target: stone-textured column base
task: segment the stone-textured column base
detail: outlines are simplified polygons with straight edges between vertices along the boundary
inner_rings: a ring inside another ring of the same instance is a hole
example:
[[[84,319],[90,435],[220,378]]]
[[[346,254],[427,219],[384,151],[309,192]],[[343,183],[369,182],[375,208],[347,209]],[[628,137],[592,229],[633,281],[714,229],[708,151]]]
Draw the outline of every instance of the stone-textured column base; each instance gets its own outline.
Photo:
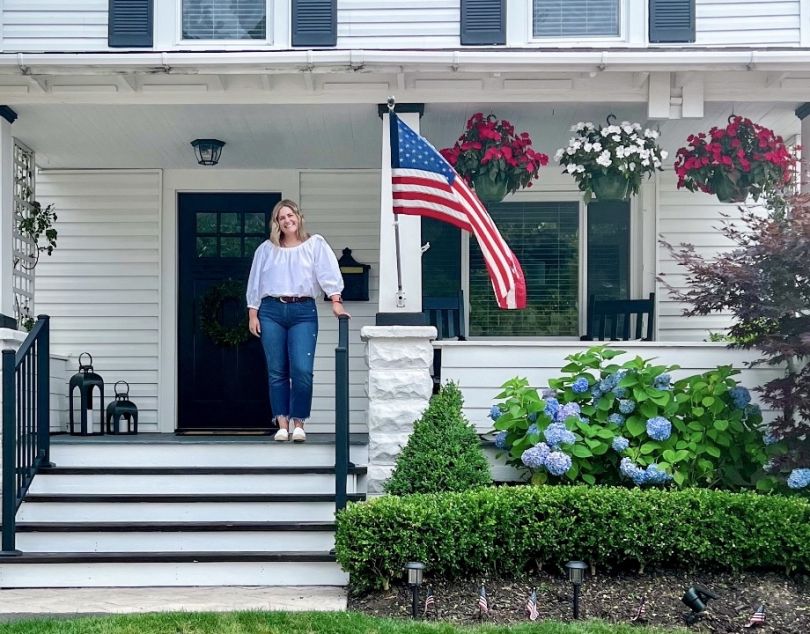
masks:
[[[430,371],[433,359],[433,349],[431,342],[438,334],[433,326],[368,326],[361,329],[361,339],[366,342],[366,360],[369,368],[368,391],[368,408],[369,454],[367,480],[367,490],[369,497],[382,494],[385,481],[390,477],[401,449],[405,446],[412,431],[414,422],[419,419],[427,406],[432,393],[432,382]]]

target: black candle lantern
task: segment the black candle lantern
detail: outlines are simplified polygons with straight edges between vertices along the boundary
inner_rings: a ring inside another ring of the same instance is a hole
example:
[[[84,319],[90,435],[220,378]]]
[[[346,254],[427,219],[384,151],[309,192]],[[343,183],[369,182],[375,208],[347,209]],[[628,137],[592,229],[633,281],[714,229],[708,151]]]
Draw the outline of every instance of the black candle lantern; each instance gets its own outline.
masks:
[[[133,402],[129,400],[129,385],[126,381],[120,380],[115,383],[114,388],[115,398],[112,402],[108,404],[106,411],[106,427],[107,433],[118,434],[120,421],[123,417],[127,427],[126,434],[137,434],[138,428],[138,411],[137,407]],[[122,383],[125,387],[125,391],[119,392],[118,387]]]
[[[97,435],[93,431],[91,422],[88,429],[88,414],[92,414],[93,408],[92,392],[95,387],[99,390],[99,421],[100,429],[98,435],[104,434],[104,413],[103,409],[104,399],[104,382],[102,377],[93,370],[92,357],[89,353],[85,352],[79,356],[79,371],[70,378],[69,385],[69,431],[70,435]],[[74,430],[75,422],[74,418],[73,395],[74,388],[78,388],[80,399],[80,428],[78,434]],[[89,357],[89,363],[82,363],[82,357]]]

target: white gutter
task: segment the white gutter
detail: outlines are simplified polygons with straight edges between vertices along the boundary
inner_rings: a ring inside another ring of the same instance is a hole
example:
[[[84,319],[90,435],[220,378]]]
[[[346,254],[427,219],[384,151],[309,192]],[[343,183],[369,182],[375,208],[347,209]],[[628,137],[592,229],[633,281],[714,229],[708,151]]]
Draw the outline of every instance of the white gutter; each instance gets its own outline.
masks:
[[[343,50],[328,49],[231,52],[37,53],[0,53],[0,74],[102,74],[117,70],[125,72],[159,72],[183,74],[218,73],[286,73],[304,70],[316,72],[333,72],[337,70],[362,70],[366,72],[394,67],[400,70],[464,71],[591,70],[622,71],[751,70],[775,71],[810,70],[810,49],[782,50],[645,49],[631,50],[549,50],[545,49],[491,50]]]

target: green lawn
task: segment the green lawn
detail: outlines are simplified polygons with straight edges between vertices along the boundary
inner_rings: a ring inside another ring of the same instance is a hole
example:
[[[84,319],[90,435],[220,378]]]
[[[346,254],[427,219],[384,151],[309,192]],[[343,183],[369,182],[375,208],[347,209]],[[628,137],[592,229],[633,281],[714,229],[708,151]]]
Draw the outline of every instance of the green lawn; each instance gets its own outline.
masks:
[[[448,624],[425,623],[374,618],[357,613],[329,613],[242,612],[238,613],[171,613],[67,619],[39,619],[0,624],[0,634],[354,634],[358,633],[381,634],[452,634],[456,633],[561,634],[658,634],[665,632],[672,634],[675,630],[616,625],[593,621],[577,624],[568,624],[548,622],[523,624],[511,627],[488,625],[476,628],[461,627]]]

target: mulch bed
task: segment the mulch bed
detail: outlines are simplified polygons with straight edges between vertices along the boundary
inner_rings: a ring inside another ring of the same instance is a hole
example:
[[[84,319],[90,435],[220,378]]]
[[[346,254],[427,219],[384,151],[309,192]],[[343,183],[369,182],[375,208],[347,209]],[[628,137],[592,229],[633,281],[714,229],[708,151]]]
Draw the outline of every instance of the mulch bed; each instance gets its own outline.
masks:
[[[758,633],[810,634],[810,577],[792,578],[766,573],[726,573],[692,574],[681,572],[662,572],[639,575],[615,575],[601,574],[587,577],[581,589],[580,610],[582,618],[598,618],[606,621],[628,623],[637,610],[642,597],[646,598],[646,625],[685,627],[684,615],[690,612],[680,599],[691,584],[700,583],[719,595],[719,599],[710,601],[705,615],[689,629],[698,632],[733,633],[751,632]],[[566,621],[572,619],[571,586],[563,576],[542,573],[522,579],[484,579],[490,610],[487,622],[502,624],[527,621],[525,606],[532,588],[536,588],[540,618]],[[477,602],[481,581],[453,582],[427,578],[420,594],[420,617],[427,585],[432,587],[438,614],[429,618],[461,624],[480,623]],[[411,592],[405,584],[391,589],[349,599],[349,609],[377,616],[409,618],[411,611]],[[744,627],[755,610],[763,602],[766,606],[766,624],[748,629]]]

